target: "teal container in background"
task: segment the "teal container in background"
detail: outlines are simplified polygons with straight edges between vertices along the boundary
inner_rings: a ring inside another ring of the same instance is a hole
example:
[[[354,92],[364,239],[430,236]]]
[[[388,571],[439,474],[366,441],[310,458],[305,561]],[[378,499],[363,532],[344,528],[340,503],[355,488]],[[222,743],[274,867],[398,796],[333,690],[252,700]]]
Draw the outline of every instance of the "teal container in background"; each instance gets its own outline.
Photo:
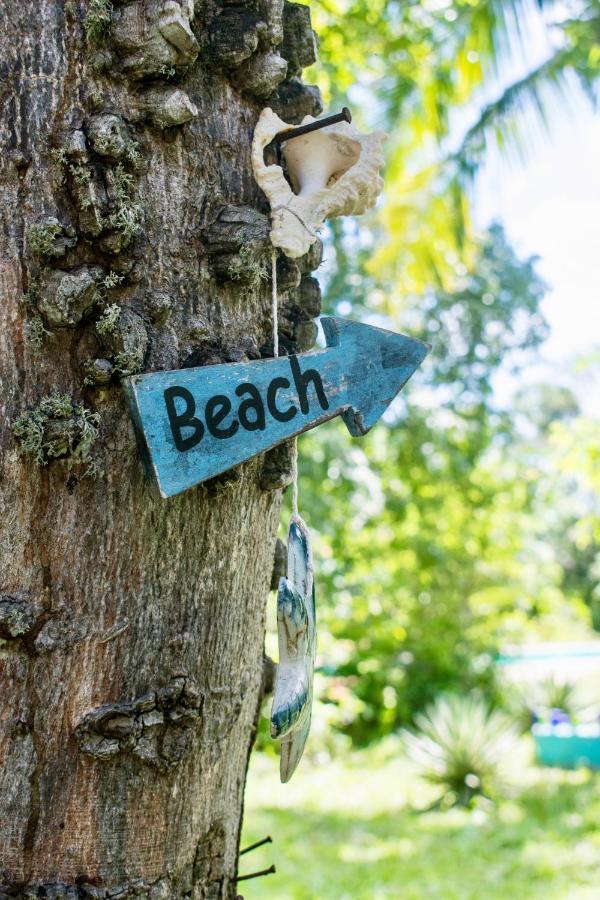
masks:
[[[544,765],[571,769],[581,767],[600,769],[600,730],[597,725],[589,725],[575,726],[563,724],[556,726],[544,724],[535,724],[532,729],[538,761]]]

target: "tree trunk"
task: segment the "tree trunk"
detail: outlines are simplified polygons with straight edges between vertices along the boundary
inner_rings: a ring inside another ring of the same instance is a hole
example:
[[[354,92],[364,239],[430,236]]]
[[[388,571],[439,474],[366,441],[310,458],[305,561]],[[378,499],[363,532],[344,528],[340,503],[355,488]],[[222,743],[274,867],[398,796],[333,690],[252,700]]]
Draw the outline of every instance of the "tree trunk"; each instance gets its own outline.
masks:
[[[0,688],[0,897],[234,898],[245,774],[260,700],[265,606],[274,552],[281,488],[289,478],[285,451],[251,461],[219,480],[167,501],[155,498],[144,475],[118,379],[126,374],[271,355],[268,209],[252,178],[249,159],[253,128],[261,108],[269,104],[290,123],[320,111],[318,92],[297,77],[315,54],[307,8],[274,0],[196,4],[189,0],[86,0],[5,0],[0,16],[1,173],[0,218],[2,229],[0,332],[1,397]],[[299,264],[280,260],[282,345],[294,351],[311,345],[315,285],[308,275],[318,253]]]

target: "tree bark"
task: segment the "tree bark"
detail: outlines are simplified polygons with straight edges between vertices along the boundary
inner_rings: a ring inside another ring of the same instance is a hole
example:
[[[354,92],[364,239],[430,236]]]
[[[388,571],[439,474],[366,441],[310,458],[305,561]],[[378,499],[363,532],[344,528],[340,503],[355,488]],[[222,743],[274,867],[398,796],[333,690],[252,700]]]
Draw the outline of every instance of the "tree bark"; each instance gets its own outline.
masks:
[[[6,0],[0,13],[0,75],[1,123],[0,218],[2,229],[0,332],[1,413],[0,514],[0,897],[234,898],[246,766],[255,730],[262,674],[264,612],[274,553],[281,488],[288,479],[285,454],[251,461],[219,480],[166,501],[154,497],[144,476],[118,379],[128,373],[259,357],[271,353],[268,209],[252,178],[249,146],[261,106],[270,105],[291,123],[320,110],[319,93],[297,77],[315,55],[307,8],[272,0],[245,3],[142,0],[109,3],[104,0]],[[289,267],[280,313],[283,347],[304,350],[312,335],[300,282],[319,261],[315,255]]]

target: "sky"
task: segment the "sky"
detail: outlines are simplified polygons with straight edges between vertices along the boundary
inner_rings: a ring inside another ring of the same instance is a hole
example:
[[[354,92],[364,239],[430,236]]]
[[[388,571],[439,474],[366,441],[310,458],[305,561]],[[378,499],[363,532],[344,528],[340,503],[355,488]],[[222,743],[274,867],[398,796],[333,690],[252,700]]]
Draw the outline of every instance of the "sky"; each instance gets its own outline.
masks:
[[[503,222],[514,247],[522,255],[540,255],[538,270],[550,287],[543,308],[552,328],[552,334],[544,348],[544,355],[550,360],[561,361],[600,345],[600,118],[582,104],[572,121],[554,130],[550,141],[537,148],[535,154],[523,166],[501,159],[496,155],[489,159],[479,177],[474,196],[474,214],[476,220],[482,227],[495,218]]]
[[[494,220],[501,221],[514,248],[522,256],[539,255],[538,270],[549,287],[542,308],[551,328],[550,336],[541,349],[542,364],[531,367],[521,375],[526,382],[555,379],[573,387],[585,412],[600,418],[600,384],[593,382],[590,372],[577,375],[576,360],[600,348],[600,118],[582,104],[570,122],[555,129],[550,140],[540,145],[525,164],[515,164],[492,154],[481,171],[474,192],[474,219],[482,228]],[[514,380],[503,374],[497,379],[496,390],[502,401],[509,402],[516,385]]]
[[[496,219],[502,223],[515,250],[522,256],[539,255],[538,271],[549,287],[542,308],[552,331],[540,354],[545,364],[530,367],[521,377],[526,381],[557,380],[574,388],[584,412],[600,418],[600,377],[593,381],[591,370],[577,376],[577,360],[600,349],[600,115],[572,82],[567,105],[551,97],[548,104],[551,113],[549,134],[541,136],[532,120],[530,127],[530,147],[526,162],[508,158],[491,149],[477,178],[472,199],[474,221],[483,228]],[[488,100],[552,53],[553,30],[533,6],[522,25],[525,37],[520,54],[514,55],[496,84],[490,85],[482,99]],[[509,376],[502,372],[495,385],[497,394],[508,403],[516,386]],[[474,111],[464,110],[463,126]]]

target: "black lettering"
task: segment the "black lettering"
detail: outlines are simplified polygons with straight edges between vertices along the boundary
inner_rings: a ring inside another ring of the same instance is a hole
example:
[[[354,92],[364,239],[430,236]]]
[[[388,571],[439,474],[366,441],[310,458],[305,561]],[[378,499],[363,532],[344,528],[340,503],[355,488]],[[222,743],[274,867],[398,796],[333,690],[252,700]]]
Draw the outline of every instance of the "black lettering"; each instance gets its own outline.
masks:
[[[238,386],[235,391],[236,395],[241,398],[247,393],[250,399],[245,399],[240,405],[238,411],[238,415],[240,423],[245,430],[249,431],[264,430],[266,426],[264,405],[260,394],[256,386],[250,383],[245,383]],[[247,416],[250,411],[253,411],[254,415],[251,419]]]
[[[308,384],[312,381],[317,397],[322,409],[327,410],[329,405],[323,386],[321,377],[316,370],[310,369],[302,373],[296,356],[292,355],[289,359],[302,413],[306,415],[309,411],[309,405],[307,395]]]
[[[215,395],[209,399],[206,405],[205,415],[207,428],[212,436],[219,439],[225,439],[233,436],[239,428],[239,424],[235,419],[228,427],[219,428],[220,424],[231,411],[232,407],[229,398],[224,395]]]
[[[204,434],[204,428],[202,422],[194,416],[196,408],[194,398],[190,391],[183,387],[176,386],[165,389],[164,396],[170,426],[175,446],[180,452],[184,452],[194,447],[201,441]],[[185,409],[179,414],[176,409],[175,398],[179,398],[185,401]],[[182,436],[182,428],[193,428],[193,433],[187,437]]]
[[[297,413],[297,407],[292,403],[287,410],[281,410],[277,407],[276,400],[277,390],[285,388],[290,388],[290,382],[287,378],[277,377],[270,382],[267,393],[267,405],[270,413],[276,421],[285,422],[290,421]]]

